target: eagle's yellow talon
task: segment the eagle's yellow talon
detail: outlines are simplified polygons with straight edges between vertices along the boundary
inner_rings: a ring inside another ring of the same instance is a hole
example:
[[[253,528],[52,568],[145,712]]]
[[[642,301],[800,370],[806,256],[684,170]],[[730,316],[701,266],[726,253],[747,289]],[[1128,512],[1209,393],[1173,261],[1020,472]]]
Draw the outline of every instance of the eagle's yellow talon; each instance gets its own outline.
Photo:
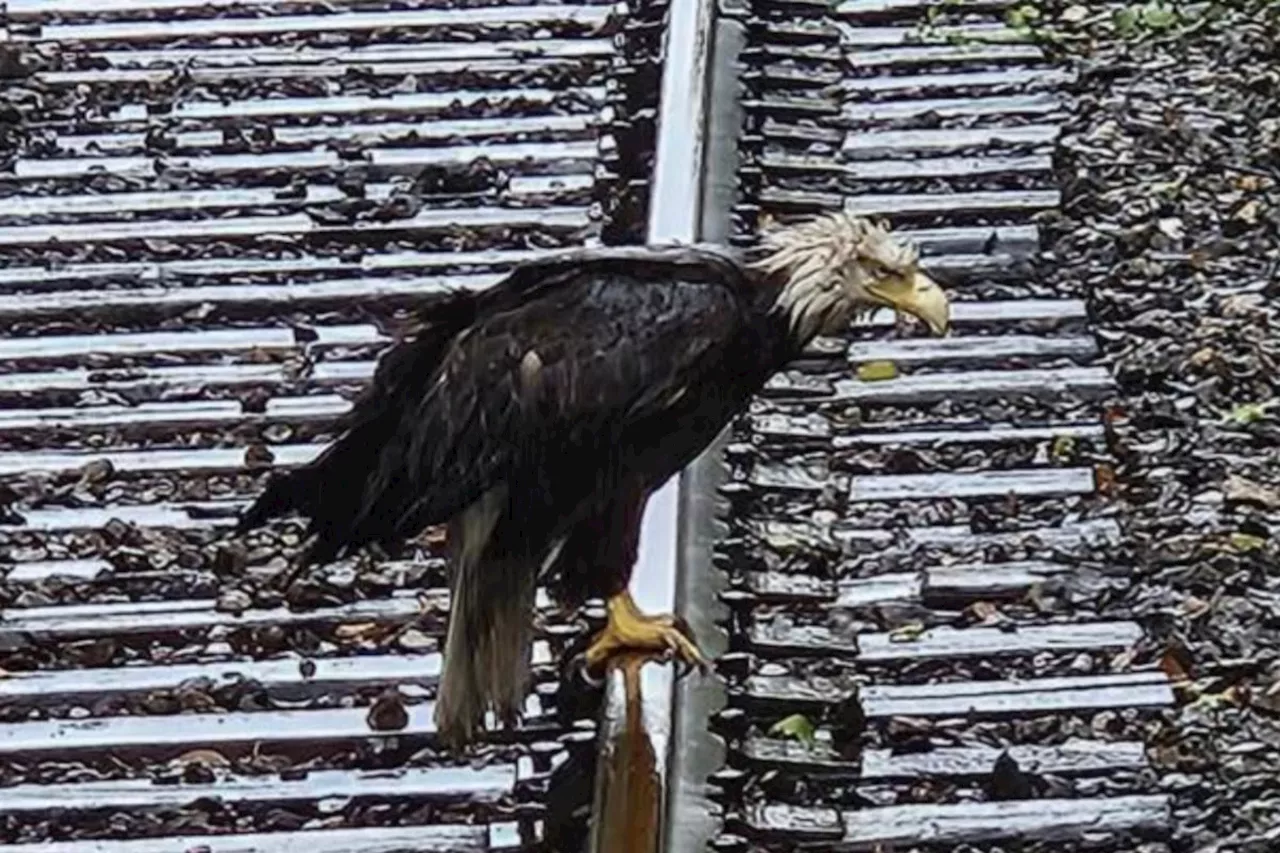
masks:
[[[605,628],[594,638],[585,655],[588,670],[601,668],[611,658],[628,651],[646,652],[669,652],[677,659],[706,672],[710,666],[696,644],[677,627],[675,617],[668,615],[650,616],[642,613],[626,591],[608,600],[608,621]]]

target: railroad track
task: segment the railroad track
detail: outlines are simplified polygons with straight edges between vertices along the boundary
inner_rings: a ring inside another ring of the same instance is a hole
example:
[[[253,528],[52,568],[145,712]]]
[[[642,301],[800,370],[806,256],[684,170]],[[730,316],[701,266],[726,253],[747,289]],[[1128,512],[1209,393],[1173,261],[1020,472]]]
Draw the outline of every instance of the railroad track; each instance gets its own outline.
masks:
[[[0,236],[0,457],[1,665],[15,675],[0,682],[3,847],[39,853],[167,853],[186,849],[280,851],[486,850],[527,845],[545,837],[558,781],[592,739],[554,664],[584,626],[545,614],[527,726],[459,764],[433,750],[431,700],[447,598],[437,537],[427,535],[400,554],[334,564],[284,593],[275,584],[298,537],[286,523],[234,544],[223,534],[266,470],[311,459],[416,295],[449,287],[484,287],[522,257],[597,240],[736,238],[774,220],[840,207],[889,217],[913,234],[957,301],[950,339],[901,338],[885,315],[868,319],[845,340],[825,339],[766,389],[725,445],[724,534],[711,555],[699,502],[720,463],[711,453],[648,516],[639,577],[660,577],[649,605],[674,600],[702,632],[712,623],[709,591],[726,584],[725,693],[661,675],[644,699],[667,762],[666,850],[808,847],[873,851],[906,844],[1132,849],[1132,838],[1158,838],[1170,816],[1146,766],[1142,722],[1174,699],[1164,674],[1123,664],[1144,633],[1127,615],[1077,606],[1125,580],[1105,551],[1122,533],[1108,514],[1106,434],[1098,401],[1110,392],[1080,293],[1060,293],[1041,265],[1035,215],[1059,203],[1051,158],[1066,75],[1003,23],[1004,1],[922,4],[905,0],[755,3],[695,21],[717,55],[683,54],[710,109],[702,166],[653,160],[678,102],[656,103],[663,8],[583,3],[551,6],[100,0],[91,14],[71,0],[11,0],[8,37],[25,69],[5,94],[23,121],[9,148]],[[701,216],[655,221],[684,167]],[[737,141],[737,199],[726,201],[725,140]],[[743,103],[728,109],[730,53],[742,62]],[[709,722],[724,755],[707,758],[699,715],[724,704]],[[675,548],[674,525],[693,530],[704,551]],[[772,730],[784,718],[816,730],[797,739]],[[892,362],[895,377],[872,380],[860,365]],[[713,769],[709,804],[689,787]]]

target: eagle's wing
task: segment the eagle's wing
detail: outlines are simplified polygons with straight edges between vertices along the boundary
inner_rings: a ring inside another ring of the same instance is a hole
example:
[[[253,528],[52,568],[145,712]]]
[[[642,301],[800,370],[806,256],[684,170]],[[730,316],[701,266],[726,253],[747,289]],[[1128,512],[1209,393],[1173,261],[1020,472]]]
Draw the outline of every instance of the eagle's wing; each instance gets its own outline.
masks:
[[[656,423],[685,394],[697,394],[702,380],[725,368],[723,361],[747,320],[741,268],[722,255],[700,249],[684,248],[664,250],[611,250],[521,267],[481,312],[481,316],[451,343],[433,373],[414,377],[415,391],[399,395],[399,424],[382,447],[376,469],[366,481],[363,506],[350,531],[355,542],[411,535],[423,526],[450,518],[498,482],[535,483],[552,465],[600,460],[626,425],[651,418]]]

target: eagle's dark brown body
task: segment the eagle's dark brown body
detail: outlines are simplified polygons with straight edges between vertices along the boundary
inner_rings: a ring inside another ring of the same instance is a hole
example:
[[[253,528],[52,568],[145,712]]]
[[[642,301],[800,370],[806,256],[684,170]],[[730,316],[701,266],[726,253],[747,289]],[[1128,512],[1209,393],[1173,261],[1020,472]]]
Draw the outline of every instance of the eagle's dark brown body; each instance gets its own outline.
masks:
[[[369,543],[393,544],[432,524],[447,522],[451,577],[450,619],[436,717],[442,739],[459,746],[472,739],[487,710],[514,721],[524,700],[530,658],[534,588],[541,577],[566,605],[599,595],[608,598],[609,621],[585,653],[588,665],[599,666],[623,651],[671,650],[686,662],[706,664],[700,650],[664,616],[642,614],[625,590],[636,555],[640,522],[648,495],[697,456],[767,380],[817,334],[840,332],[855,314],[884,306],[914,314],[938,334],[946,331],[950,307],[940,288],[919,270],[916,250],[891,238],[886,229],[841,211],[764,235],[762,255],[749,262],[713,247],[596,249],[521,266],[488,293],[455,296],[426,310],[417,335],[384,354],[371,386],[346,419],[344,435],[313,463],[273,482],[243,516],[241,530],[294,509],[309,517],[313,540],[302,562],[324,561]]]
[[[438,716],[443,735],[466,741],[486,709],[511,719],[524,699],[534,584],[542,570],[555,596],[568,605],[620,591],[628,583],[647,496],[696,457],[775,371],[796,354],[786,316],[775,310],[779,287],[722,249],[690,247],[590,250],[519,268],[490,292],[453,296],[425,312],[418,335],[384,354],[372,385],[348,415],[345,434],[311,464],[273,482],[242,518],[242,530],[294,509],[309,517],[314,540],[304,560],[325,561],[371,542],[393,544],[433,524],[449,522],[454,602]]]

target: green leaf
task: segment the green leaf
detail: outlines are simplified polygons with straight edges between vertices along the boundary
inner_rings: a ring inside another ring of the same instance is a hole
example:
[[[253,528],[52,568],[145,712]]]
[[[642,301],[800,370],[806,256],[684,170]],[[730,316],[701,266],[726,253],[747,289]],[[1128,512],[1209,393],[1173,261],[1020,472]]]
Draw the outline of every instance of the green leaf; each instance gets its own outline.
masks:
[[[1229,420],[1240,425],[1247,425],[1263,419],[1275,404],[1275,400],[1258,403],[1245,403],[1235,406],[1228,415]]]
[[[860,364],[856,371],[858,379],[865,382],[870,382],[892,380],[898,376],[897,366],[891,361],[872,361]]]
[[[1051,454],[1054,459],[1061,462],[1066,462],[1074,458],[1076,446],[1076,441],[1074,437],[1068,436],[1059,436],[1054,440],[1051,451]]]
[[[776,722],[767,732],[771,736],[795,739],[810,747],[815,741],[815,726],[804,714],[794,714]]]
[[[1119,35],[1127,37],[1137,32],[1141,14],[1138,8],[1130,6],[1115,10],[1112,16],[1112,24]]]
[[[1040,11],[1036,6],[1029,4],[1022,4],[1007,11],[1005,18],[1008,25],[1016,29],[1028,29],[1042,17]]]
[[[923,623],[913,622],[902,626],[889,633],[889,641],[896,643],[913,642],[919,639],[927,630]]]
[[[1242,553],[1246,553],[1261,549],[1265,546],[1266,540],[1261,537],[1255,535],[1238,532],[1230,534],[1230,543],[1234,549]]]
[[[1180,23],[1180,16],[1174,9],[1167,7],[1162,4],[1150,3],[1142,11],[1141,16],[1143,25],[1152,30],[1161,31],[1170,29]]]

